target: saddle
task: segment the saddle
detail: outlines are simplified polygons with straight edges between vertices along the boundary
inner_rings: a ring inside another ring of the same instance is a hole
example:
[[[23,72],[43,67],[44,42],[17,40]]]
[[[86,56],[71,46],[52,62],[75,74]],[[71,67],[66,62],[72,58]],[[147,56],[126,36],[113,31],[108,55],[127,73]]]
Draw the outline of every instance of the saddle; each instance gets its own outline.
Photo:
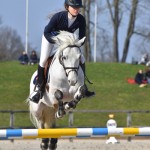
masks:
[[[49,89],[49,87],[47,83],[48,83],[48,73],[50,66],[51,63],[53,59],[54,55],[52,56],[50,56],[47,60],[45,64],[44,71],[44,75],[45,87],[48,91]],[[33,82],[34,86],[35,84],[34,91],[35,91],[37,83],[38,75],[39,74],[37,74],[34,79]]]
[[[44,72],[44,76],[46,83],[46,89],[49,90],[49,87],[47,83],[48,81],[47,82],[48,78],[48,73],[51,63],[53,59],[54,55],[53,55],[51,56],[47,59],[47,60],[45,64],[45,65],[44,69],[45,67]]]
[[[45,64],[44,70],[44,74],[45,80],[46,82],[48,77],[48,72],[52,61],[54,56],[53,54],[52,56],[50,56],[47,60]]]

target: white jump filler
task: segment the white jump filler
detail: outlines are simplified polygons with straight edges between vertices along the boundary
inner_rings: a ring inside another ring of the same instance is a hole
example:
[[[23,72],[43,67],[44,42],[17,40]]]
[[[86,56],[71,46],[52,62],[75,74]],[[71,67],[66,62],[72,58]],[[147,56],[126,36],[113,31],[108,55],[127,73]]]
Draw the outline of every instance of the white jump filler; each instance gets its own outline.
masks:
[[[114,118],[114,114],[109,114],[109,120],[108,120],[106,125],[108,129],[113,130],[117,128],[117,125],[116,121],[112,118]],[[109,136],[109,137],[106,142],[106,144],[112,143],[113,144],[119,143],[117,139],[113,136]]]

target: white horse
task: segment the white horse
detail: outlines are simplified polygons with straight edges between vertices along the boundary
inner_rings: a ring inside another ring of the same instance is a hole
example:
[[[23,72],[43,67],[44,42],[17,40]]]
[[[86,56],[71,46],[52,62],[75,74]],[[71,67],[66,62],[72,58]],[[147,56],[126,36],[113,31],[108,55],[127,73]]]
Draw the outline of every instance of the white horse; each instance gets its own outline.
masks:
[[[53,38],[54,41],[57,46],[57,50],[55,55],[50,66],[50,68],[48,72],[48,76],[47,83],[48,87],[42,99],[40,100],[38,104],[35,103],[29,100],[28,101],[29,105],[29,109],[31,116],[32,121],[37,128],[51,128],[55,127],[55,124],[56,118],[61,118],[65,115],[68,110],[73,109],[74,109],[79,101],[83,98],[85,93],[84,80],[84,74],[80,66],[80,58],[82,54],[80,48],[83,43],[85,39],[85,37],[80,40],[78,40],[78,36],[74,33],[70,33],[65,31],[60,31],[60,32],[57,36]],[[55,150],[57,146],[57,138],[51,138],[50,142],[49,143],[49,139],[42,139],[41,148],[43,150],[47,150],[48,148],[51,150]],[[30,86],[30,96],[35,93],[35,87],[34,82],[36,75],[37,77],[37,72],[35,72],[32,77],[31,79]]]

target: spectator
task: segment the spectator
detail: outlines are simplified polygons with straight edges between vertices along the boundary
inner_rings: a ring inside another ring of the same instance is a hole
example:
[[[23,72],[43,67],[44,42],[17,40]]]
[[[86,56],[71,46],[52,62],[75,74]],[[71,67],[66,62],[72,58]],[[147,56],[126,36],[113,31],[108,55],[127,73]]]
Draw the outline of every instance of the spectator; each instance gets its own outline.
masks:
[[[149,60],[149,58],[148,54],[144,54],[141,58],[141,59],[138,64],[146,65]]]
[[[145,77],[149,85],[150,83],[150,67],[148,67],[147,69],[146,67],[145,73]]]
[[[33,65],[37,63],[38,63],[38,58],[36,53],[37,52],[33,50],[30,56],[30,64]]]
[[[139,86],[140,87],[145,87],[146,85],[146,83],[145,76],[142,70],[140,69],[136,75],[135,77],[135,81]]]
[[[28,56],[24,50],[18,59],[20,62],[20,64],[24,65],[28,64],[29,60]]]

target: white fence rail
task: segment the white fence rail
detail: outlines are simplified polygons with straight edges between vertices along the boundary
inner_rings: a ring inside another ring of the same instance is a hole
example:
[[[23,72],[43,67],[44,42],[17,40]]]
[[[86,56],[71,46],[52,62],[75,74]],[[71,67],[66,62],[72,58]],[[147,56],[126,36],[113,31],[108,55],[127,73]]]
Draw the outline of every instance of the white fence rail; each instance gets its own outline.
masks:
[[[126,115],[126,126],[129,127],[132,125],[132,119],[133,121],[132,114],[135,113],[139,113],[139,114],[143,113],[141,114],[146,113],[150,113],[150,110],[75,110],[71,112],[69,112],[69,117],[68,121],[69,123],[69,127],[75,126],[74,125],[74,113],[125,113]],[[10,114],[9,125],[8,127],[2,127],[5,128],[17,128],[14,126],[15,122],[15,114],[22,113],[30,113],[26,110],[0,110],[0,113],[6,113]],[[2,128],[1,125],[0,128]],[[34,126],[30,127],[33,128],[33,127]],[[25,126],[24,128],[26,128]]]

